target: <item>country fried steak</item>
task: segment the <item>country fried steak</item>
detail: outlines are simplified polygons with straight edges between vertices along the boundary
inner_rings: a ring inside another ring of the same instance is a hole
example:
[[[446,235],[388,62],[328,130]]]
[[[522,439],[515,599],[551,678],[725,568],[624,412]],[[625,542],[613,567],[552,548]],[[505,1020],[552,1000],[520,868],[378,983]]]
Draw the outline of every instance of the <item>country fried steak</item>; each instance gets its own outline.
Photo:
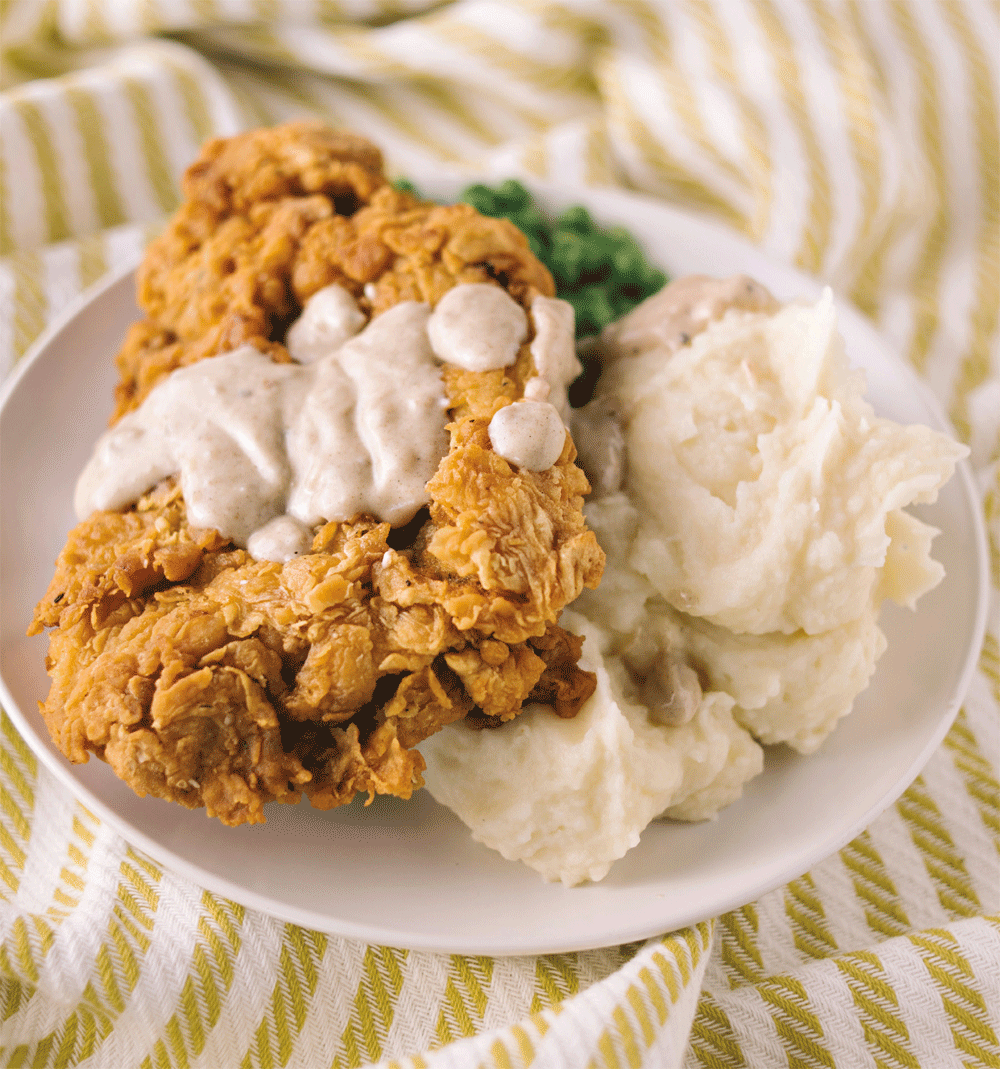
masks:
[[[588,488],[569,435],[555,465],[536,473],[509,463],[490,446],[489,422],[499,409],[521,398],[534,372],[530,331],[512,366],[481,373],[443,365],[451,445],[427,487],[430,503],[404,528],[362,514],[316,528],[310,552],[283,563],[255,559],[214,530],[191,527],[177,478],[165,479],[124,512],[96,511],[71,532],[28,633],[51,629],[48,668],[53,684],[41,711],[53,739],[72,762],[99,755],[136,791],[205,809],[228,825],[264,821],[264,802],[308,800],[320,809],[346,804],[360,791],[408,796],[422,784],[423,760],[415,745],[444,726],[470,714],[485,724],[510,720],[529,701],[543,701],[570,717],[594,690],[594,677],[576,667],[582,641],[557,625],[562,608],[599,580],[605,558],[580,511]],[[146,317],[131,328],[116,361],[120,374],[113,422],[135,409],[171,371],[249,344],[279,363],[291,362],[284,335],[311,296],[334,282],[348,291],[368,319],[412,299],[434,306],[453,286],[472,282],[500,286],[529,313],[535,297],[554,295],[552,279],[513,224],[480,215],[468,205],[435,206],[387,184],[379,151],[364,139],[306,122],[210,141],[184,177],[185,202],[161,237],[152,244],[138,273],[138,299]]]

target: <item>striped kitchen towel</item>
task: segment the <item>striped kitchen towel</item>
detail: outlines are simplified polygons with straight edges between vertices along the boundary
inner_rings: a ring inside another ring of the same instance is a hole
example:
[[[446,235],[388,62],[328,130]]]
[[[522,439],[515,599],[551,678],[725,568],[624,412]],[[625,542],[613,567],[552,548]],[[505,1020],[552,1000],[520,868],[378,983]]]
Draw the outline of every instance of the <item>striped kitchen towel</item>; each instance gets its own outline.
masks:
[[[909,791],[855,840],[794,881],[722,917],[642,944],[517,959],[442,955],[366,944],[286,924],[214,895],[155,863],[87,810],[36,759],[5,715],[0,718],[0,1066],[121,1067],[468,1067],[901,1067],[1000,1066],[1000,621],[1000,131],[1000,7],[992,0],[455,0],[7,0],[0,6],[3,79],[0,119],[0,374],[7,374],[44,327],[75,297],[116,267],[133,262],[179,200],[178,177],[205,138],[307,115],[360,131],[383,147],[392,173],[474,170],[491,179],[519,175],[633,189],[712,217],[849,296],[923,376],[971,449],[990,538],[993,606],[977,672],[953,729]]]

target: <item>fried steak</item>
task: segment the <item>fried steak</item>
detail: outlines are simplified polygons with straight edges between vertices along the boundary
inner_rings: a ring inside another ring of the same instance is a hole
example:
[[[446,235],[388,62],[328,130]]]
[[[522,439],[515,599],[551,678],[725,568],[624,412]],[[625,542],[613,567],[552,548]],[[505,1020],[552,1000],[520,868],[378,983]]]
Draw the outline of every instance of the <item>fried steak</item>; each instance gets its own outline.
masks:
[[[510,720],[532,699],[553,704],[559,715],[572,715],[594,689],[594,678],[576,667],[582,641],[557,626],[561,608],[599,581],[605,557],[581,516],[586,484],[570,436],[555,466],[538,473],[516,468],[491,449],[487,425],[497,409],[520,398],[533,368],[529,336],[513,365],[493,373],[441,367],[449,409],[450,448],[428,486],[430,503],[408,526],[396,529],[365,515],[317,529],[311,551],[284,564],[255,560],[214,531],[189,527],[178,481],[169,477],[124,512],[96,512],[72,530],[28,633],[51,629],[48,668],[53,684],[40,712],[64,755],[78,763],[97,753],[137,792],[202,807],[228,825],[264,821],[264,802],[308,800],[321,810],[348,803],[359,791],[408,797],[422,782],[423,759],[414,746],[447,723],[472,713],[483,722]],[[512,223],[480,215],[468,205],[435,206],[387,184],[379,150],[361,138],[307,122],[210,141],[184,177],[185,203],[150,249],[138,273],[138,299],[146,317],[131,328],[116,361],[120,374],[113,422],[135,407],[174,369],[250,344],[279,362],[289,362],[284,334],[312,293],[338,282],[370,318],[407,299],[435,303],[456,283],[475,282],[500,285],[529,312],[534,297],[554,295],[553,281]]]

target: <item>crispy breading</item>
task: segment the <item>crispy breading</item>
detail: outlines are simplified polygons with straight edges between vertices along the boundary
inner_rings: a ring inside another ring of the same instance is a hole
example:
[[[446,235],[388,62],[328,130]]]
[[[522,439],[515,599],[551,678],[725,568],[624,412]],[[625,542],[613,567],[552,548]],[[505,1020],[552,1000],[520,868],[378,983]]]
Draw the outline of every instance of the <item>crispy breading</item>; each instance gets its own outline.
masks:
[[[299,309],[289,282],[303,239],[317,222],[353,212],[386,184],[379,150],[361,137],[331,130],[320,123],[301,122],[208,142],[183,179],[185,201],[164,232],[150,246],[137,275],[137,298],[148,318],[132,327],[116,360],[122,380],[116,390],[115,419],[139,404],[152,387],[170,370],[250,343],[283,362],[289,355],[276,340]]]
[[[281,341],[288,325],[311,294],[335,281],[352,293],[365,312],[374,316],[405,299],[434,303],[457,282],[498,282],[527,307],[535,295],[553,296],[552,276],[530,252],[522,234],[509,221],[484,218],[468,205],[438,206],[386,185],[378,150],[363,139],[313,123],[301,122],[209,142],[183,181],[187,200],[161,236],[150,245],[138,275],[138,301],[148,317],[132,327],[115,361],[122,379],[116,390],[115,419],[139,405],[152,387],[171,370],[249,343],[283,363],[290,359]]]
[[[449,451],[428,486],[431,505],[403,530],[364,516],[327,524],[316,531],[311,552],[282,564],[255,560],[214,532],[190,528],[178,482],[167,479],[123,513],[96,512],[71,532],[30,632],[52,628],[48,665],[53,687],[41,710],[52,736],[71,761],[101,755],[134,790],[199,807],[228,824],[262,821],[265,802],[308,799],[320,809],[347,803],[358,791],[408,796],[420,785],[423,762],[415,744],[470,711],[483,718],[510,719],[526,701],[553,701],[560,715],[571,715],[593,690],[593,677],[576,667],[581,645],[556,623],[563,607],[600,578],[604,556],[581,516],[586,485],[569,434],[557,464],[543,473],[517,469],[491,450],[487,426],[495,410],[519,398],[533,368],[528,338],[512,367],[480,375],[445,366],[443,378],[451,415]],[[453,284],[470,281],[500,284],[528,310],[535,295],[553,293],[551,278],[510,223],[480,217],[471,207],[426,204],[385,184],[377,151],[362,140],[306,123],[210,143],[185,178],[186,203],[148,255],[140,274],[139,298],[148,318],[133,328],[119,357],[118,415],[132,408],[172,369],[249,341],[279,360],[288,360],[283,333],[311,294],[334,281],[349,289],[370,317],[407,298],[435,303]]]

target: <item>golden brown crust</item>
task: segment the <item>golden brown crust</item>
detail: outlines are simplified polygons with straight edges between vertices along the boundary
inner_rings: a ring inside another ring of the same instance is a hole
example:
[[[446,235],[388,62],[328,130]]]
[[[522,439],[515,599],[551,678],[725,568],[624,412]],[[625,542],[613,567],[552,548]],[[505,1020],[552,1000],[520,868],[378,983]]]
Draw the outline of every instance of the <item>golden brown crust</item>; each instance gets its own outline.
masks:
[[[138,274],[138,301],[148,317],[132,327],[116,360],[120,377],[113,420],[139,405],[152,387],[173,369],[251,343],[281,363],[290,359],[282,343],[286,327],[312,293],[336,281],[358,298],[364,310],[374,316],[405,299],[434,303],[455,283],[496,281],[527,307],[536,294],[554,295],[552,276],[530,252],[525,237],[508,221],[487,219],[467,205],[438,206],[387,186],[377,148],[355,135],[334,132],[319,124],[302,122],[209,142],[183,179],[187,199],[162,235],[151,244]],[[375,287],[371,298],[364,294],[368,283]]]
[[[98,753],[137,791],[205,808],[229,825],[263,820],[263,804],[306,797],[320,809],[348,802],[359,790],[407,796],[421,784],[422,758],[412,747],[442,726],[470,713],[509,720],[526,700],[552,700],[561,716],[574,712],[593,689],[592,678],[576,667],[580,643],[557,627],[561,608],[599,578],[604,558],[580,508],[588,488],[569,436],[556,466],[539,473],[517,470],[490,449],[487,426],[495,410],[520,397],[533,367],[526,343],[512,367],[481,375],[446,367],[443,375],[452,415],[450,450],[430,483],[430,509],[404,533],[365,517],[320,528],[310,553],[283,564],[255,561],[216,533],[189,528],[178,484],[168,479],[125,513],[95,513],[72,531],[30,631],[52,628],[49,662],[52,687],[41,713],[60,748],[74,762]],[[158,379],[174,368],[250,340],[282,361],[284,329],[312,293],[335,280],[348,287],[371,316],[409,297],[433,303],[458,281],[494,281],[527,307],[536,294],[552,294],[552,281],[517,229],[464,207],[424,204],[383,184],[377,151],[359,139],[295,124],[209,144],[184,181],[188,200],[143,265],[139,296],[149,318],[133,328],[119,357],[118,414],[136,406]]]

